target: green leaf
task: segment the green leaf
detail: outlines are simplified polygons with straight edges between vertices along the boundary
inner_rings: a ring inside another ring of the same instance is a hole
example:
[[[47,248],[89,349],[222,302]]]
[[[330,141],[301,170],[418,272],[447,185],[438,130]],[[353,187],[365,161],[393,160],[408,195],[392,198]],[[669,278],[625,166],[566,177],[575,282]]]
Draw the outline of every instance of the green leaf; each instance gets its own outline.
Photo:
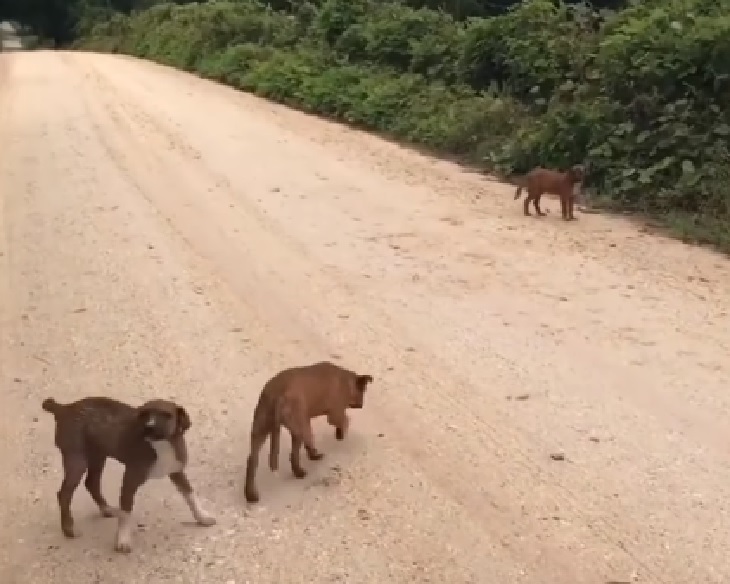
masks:
[[[726,124],[719,124],[713,128],[713,132],[717,135],[724,136],[730,135],[730,125]]]
[[[619,186],[620,190],[626,192],[626,191],[630,191],[636,188],[636,183],[632,180],[627,180],[629,179],[622,181],[621,185]]]
[[[611,158],[612,154],[612,150],[610,145],[606,141],[604,143],[596,147],[592,148],[589,152],[589,156],[593,158],[598,157]]]
[[[648,169],[641,172],[638,179],[640,183],[644,184],[648,184],[652,182],[653,169]]]
[[[684,174],[690,174],[695,172],[695,167],[691,160],[683,160],[682,163],[682,170]]]
[[[656,169],[660,169],[662,170],[667,168],[671,166],[676,163],[676,158],[672,156],[668,156],[663,159],[656,165],[655,166]]]
[[[561,85],[560,84],[559,90],[562,91],[569,91],[575,88],[575,84],[572,80],[568,80]]]

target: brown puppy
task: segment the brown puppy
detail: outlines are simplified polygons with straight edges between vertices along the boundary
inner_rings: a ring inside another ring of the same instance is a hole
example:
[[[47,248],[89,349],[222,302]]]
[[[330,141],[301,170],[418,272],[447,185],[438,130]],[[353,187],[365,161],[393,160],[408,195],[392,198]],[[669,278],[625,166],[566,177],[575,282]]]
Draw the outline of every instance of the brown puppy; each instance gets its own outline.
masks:
[[[303,444],[310,460],[320,460],[324,455],[316,449],[310,421],[316,416],[327,415],[328,423],[336,428],[335,435],[338,440],[343,440],[349,426],[349,419],[346,413],[347,408],[362,408],[364,395],[368,383],[372,383],[373,379],[370,375],[360,375],[329,362],[320,362],[309,366],[291,368],[281,371],[265,384],[254,412],[251,434],[250,453],[247,462],[245,485],[245,497],[250,502],[258,502],[259,496],[255,481],[260,451],[267,437],[271,436],[269,464],[272,471],[277,471],[280,445],[280,426],[285,426],[291,434],[292,444],[290,459],[293,474],[298,478],[303,478],[307,475],[300,462],[300,451]]]
[[[543,194],[548,193],[560,196],[562,219],[567,220],[575,219],[573,213],[575,198],[575,191],[576,185],[582,185],[585,174],[583,166],[575,165],[563,172],[542,168],[535,168],[523,177],[517,179],[518,188],[514,197],[515,201],[520,198],[522,190],[526,188],[528,194],[524,202],[524,214],[530,216],[529,205],[531,200],[539,217],[545,215],[540,208],[540,199]]]
[[[62,456],[64,478],[57,496],[60,509],[62,532],[69,538],[78,536],[70,509],[73,494],[86,472],[85,486],[104,517],[119,517],[115,548],[117,552],[127,553],[131,552],[132,514],[135,493],[148,479],[168,476],[186,501],[195,519],[200,525],[211,526],[216,521],[202,509],[184,471],[188,459],[184,434],[192,424],[184,408],[166,400],[152,400],[137,408],[106,397],[88,397],[69,404],[59,404],[52,398],[45,399],[41,405],[44,410],[53,414],[56,422],[55,443]],[[109,506],[101,492],[101,479],[107,457],[115,459],[125,466],[121,488],[119,510]]]

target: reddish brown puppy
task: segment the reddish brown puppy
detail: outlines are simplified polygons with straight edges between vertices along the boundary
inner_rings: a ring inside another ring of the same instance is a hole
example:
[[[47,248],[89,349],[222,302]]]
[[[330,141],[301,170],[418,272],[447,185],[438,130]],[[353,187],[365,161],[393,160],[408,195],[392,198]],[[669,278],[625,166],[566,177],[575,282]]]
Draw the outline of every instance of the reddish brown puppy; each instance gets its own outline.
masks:
[[[148,479],[169,477],[186,501],[197,523],[206,526],[215,525],[215,519],[203,510],[184,471],[188,458],[184,434],[192,425],[185,409],[172,402],[164,400],[152,400],[137,408],[107,397],[88,397],[69,404],[60,404],[50,397],[41,403],[44,410],[53,414],[56,423],[55,443],[62,456],[64,478],[57,495],[60,511],[62,532],[69,538],[80,536],[70,510],[72,497],[82,478],[86,474],[85,486],[105,517],[119,517],[115,548],[118,552],[129,553],[131,549],[133,504],[136,492]],[[122,463],[125,468],[122,481],[119,510],[110,506],[101,493],[101,479],[106,460],[110,457]]]
[[[542,168],[535,168],[526,175],[516,180],[518,187],[514,197],[515,201],[520,198],[523,189],[527,189],[527,196],[524,202],[524,214],[530,216],[529,205],[531,200],[539,217],[545,215],[540,208],[540,199],[543,194],[552,194],[560,197],[562,219],[567,220],[575,220],[573,212],[575,200],[576,186],[581,187],[585,176],[584,166],[580,165],[575,165],[563,172]]]
[[[254,412],[251,434],[250,453],[247,462],[245,485],[245,497],[250,502],[256,502],[260,499],[255,483],[260,451],[270,435],[270,449],[269,466],[272,471],[277,471],[280,445],[280,427],[285,426],[291,434],[292,444],[290,459],[293,474],[298,478],[304,478],[307,474],[300,462],[300,450],[303,445],[310,460],[319,460],[324,456],[315,446],[310,419],[326,414],[329,424],[336,428],[335,435],[338,440],[343,440],[349,426],[349,419],[346,412],[347,408],[362,408],[366,386],[374,380],[370,375],[360,375],[329,362],[320,362],[309,366],[291,368],[281,371],[265,384]]]

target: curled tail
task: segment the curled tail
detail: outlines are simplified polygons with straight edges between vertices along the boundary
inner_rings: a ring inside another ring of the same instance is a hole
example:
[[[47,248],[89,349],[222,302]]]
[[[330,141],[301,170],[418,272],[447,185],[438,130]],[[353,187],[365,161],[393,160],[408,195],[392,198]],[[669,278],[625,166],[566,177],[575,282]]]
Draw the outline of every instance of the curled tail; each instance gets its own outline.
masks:
[[[62,406],[52,398],[45,398],[42,403],[42,409],[50,413],[55,415]]]

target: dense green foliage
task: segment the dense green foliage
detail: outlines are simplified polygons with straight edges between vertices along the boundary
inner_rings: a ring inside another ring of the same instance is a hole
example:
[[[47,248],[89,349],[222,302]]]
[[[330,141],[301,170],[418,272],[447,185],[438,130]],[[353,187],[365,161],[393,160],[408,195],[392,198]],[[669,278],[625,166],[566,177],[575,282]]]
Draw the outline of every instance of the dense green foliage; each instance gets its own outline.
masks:
[[[98,50],[122,52],[173,65],[300,108],[353,123],[475,161],[498,173],[521,172],[534,165],[563,166],[582,161],[589,169],[589,185],[614,206],[674,218],[690,235],[730,246],[730,153],[730,14],[717,0],[645,0],[611,13],[550,0],[528,0],[495,16],[464,18],[464,5],[479,14],[512,2],[341,0],[278,0],[265,5],[252,0],[218,1],[198,4],[159,4],[131,15],[99,13],[82,27],[85,37],[79,45]]]
[[[113,10],[128,14],[135,10],[143,10],[162,2],[162,0],[0,0],[0,22],[7,19],[21,22],[42,38],[58,46],[63,46],[79,36],[86,35],[89,23],[109,15]],[[473,16],[489,16],[503,13],[511,7],[521,2],[521,0],[402,0],[405,5],[415,8],[427,7],[436,10],[442,10],[460,20]],[[293,4],[300,4],[302,0],[268,0],[264,3],[276,10],[290,10]],[[618,8],[624,5],[625,0],[594,0],[592,5],[602,8]],[[189,3],[193,0],[171,0],[177,4]],[[313,4],[320,6],[323,0],[313,0]]]

